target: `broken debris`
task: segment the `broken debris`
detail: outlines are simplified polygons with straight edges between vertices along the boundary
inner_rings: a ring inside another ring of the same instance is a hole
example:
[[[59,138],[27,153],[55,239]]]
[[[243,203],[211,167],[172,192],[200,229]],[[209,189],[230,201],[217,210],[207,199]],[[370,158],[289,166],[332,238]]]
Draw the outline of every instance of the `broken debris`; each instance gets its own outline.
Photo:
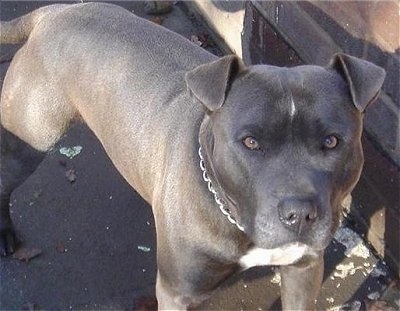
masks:
[[[348,257],[356,256],[357,257],[361,257],[365,259],[369,257],[370,253],[369,249],[365,246],[363,240],[355,232],[350,229],[346,227],[341,227],[336,233],[334,237],[336,241],[337,241],[346,247],[345,256]]]
[[[340,264],[336,266],[336,270],[333,275],[335,277],[341,278],[343,279],[350,275],[354,275],[357,270],[364,269],[364,267],[362,266],[355,266],[353,262],[349,262],[348,264]]]
[[[72,159],[81,153],[83,147],[79,145],[71,147],[61,147],[59,150],[60,154],[64,155],[70,159]]]
[[[154,23],[160,25],[162,25],[165,19],[165,17],[161,16],[152,16],[149,20]]]
[[[338,306],[332,307],[327,309],[327,311],[357,311],[361,310],[361,302],[357,300],[354,301],[340,306]]]
[[[76,173],[74,169],[70,169],[66,171],[65,174],[66,177],[69,182],[72,183],[76,181],[77,177]]]
[[[42,250],[35,248],[34,248],[21,247],[17,249],[17,251],[13,254],[13,258],[21,261],[28,262],[32,259],[38,256],[42,253]]]
[[[137,247],[140,251],[145,252],[150,252],[151,250],[151,248],[146,246],[138,245]]]

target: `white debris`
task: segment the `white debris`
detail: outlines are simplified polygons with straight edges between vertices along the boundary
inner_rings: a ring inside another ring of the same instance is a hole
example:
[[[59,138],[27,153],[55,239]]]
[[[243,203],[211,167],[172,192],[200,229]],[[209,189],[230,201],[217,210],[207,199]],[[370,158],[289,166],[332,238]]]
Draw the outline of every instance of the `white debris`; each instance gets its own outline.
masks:
[[[151,250],[151,248],[150,247],[138,245],[137,247],[140,251],[145,252],[150,252]]]
[[[203,45],[202,44],[201,40],[199,40],[198,36],[194,35],[193,34],[190,38],[190,41],[194,43],[199,46]]]
[[[341,278],[343,279],[350,275],[354,275],[357,270],[363,269],[363,267],[362,266],[358,266],[356,267],[353,262],[351,262],[347,264],[340,264],[336,266],[336,270],[333,275],[335,277]]]
[[[275,271],[275,275],[274,276],[271,280],[270,282],[274,284],[278,284],[280,287],[281,283],[281,276],[279,272],[280,271]]]
[[[82,146],[76,145],[78,146],[68,147],[61,147],[59,150],[60,154],[64,155],[69,158],[71,159],[75,157],[80,154],[83,148]]]
[[[350,311],[359,311],[361,308],[361,302],[357,300],[356,301],[339,306],[332,307],[327,309],[327,311],[345,311],[343,310]]]
[[[348,257],[356,256],[357,257],[367,258],[371,255],[369,249],[365,246],[363,241],[360,236],[350,229],[345,227],[340,227],[337,231],[334,237],[336,241],[337,241],[346,247],[345,256]]]
[[[333,303],[335,301],[333,297],[327,297],[326,300],[328,303]]]
[[[380,293],[378,292],[373,292],[369,294],[368,295],[367,297],[371,300],[378,300],[380,297]]]

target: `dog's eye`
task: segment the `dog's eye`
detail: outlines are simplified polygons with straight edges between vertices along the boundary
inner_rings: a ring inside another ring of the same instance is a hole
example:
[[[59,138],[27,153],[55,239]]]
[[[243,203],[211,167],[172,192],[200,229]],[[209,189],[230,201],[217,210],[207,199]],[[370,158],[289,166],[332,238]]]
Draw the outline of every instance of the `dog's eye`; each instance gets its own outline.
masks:
[[[334,135],[329,135],[324,138],[324,149],[332,149],[336,148],[339,142],[339,139]]]
[[[260,146],[256,139],[250,136],[246,137],[245,137],[242,141],[246,148],[250,149],[251,150],[259,150],[260,148]]]

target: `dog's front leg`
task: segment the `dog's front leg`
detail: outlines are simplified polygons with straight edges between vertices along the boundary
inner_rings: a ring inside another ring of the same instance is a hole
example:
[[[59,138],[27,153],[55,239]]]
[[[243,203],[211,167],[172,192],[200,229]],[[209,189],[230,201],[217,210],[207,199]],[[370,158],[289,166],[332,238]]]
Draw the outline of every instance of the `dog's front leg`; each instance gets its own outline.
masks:
[[[165,283],[162,278],[159,271],[157,272],[156,289],[156,295],[158,303],[158,310],[187,310],[189,303],[184,303],[183,298],[178,295],[173,293],[173,289],[169,288]]]
[[[285,266],[280,266],[282,283],[281,288],[282,310],[315,310],[316,306],[315,303],[319,293],[323,278],[324,267],[323,252],[314,257],[307,257],[296,264]]]

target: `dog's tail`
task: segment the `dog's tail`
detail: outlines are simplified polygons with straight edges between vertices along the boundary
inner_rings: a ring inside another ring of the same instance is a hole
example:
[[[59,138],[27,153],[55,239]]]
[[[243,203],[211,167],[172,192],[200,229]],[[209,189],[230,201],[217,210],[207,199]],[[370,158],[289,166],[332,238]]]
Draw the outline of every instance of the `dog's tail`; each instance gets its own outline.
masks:
[[[0,21],[0,44],[14,44],[21,43],[27,40],[31,32],[34,28],[44,17],[50,13],[56,12],[63,9],[69,5],[56,4],[42,7],[31,12],[27,14],[9,21]]]

